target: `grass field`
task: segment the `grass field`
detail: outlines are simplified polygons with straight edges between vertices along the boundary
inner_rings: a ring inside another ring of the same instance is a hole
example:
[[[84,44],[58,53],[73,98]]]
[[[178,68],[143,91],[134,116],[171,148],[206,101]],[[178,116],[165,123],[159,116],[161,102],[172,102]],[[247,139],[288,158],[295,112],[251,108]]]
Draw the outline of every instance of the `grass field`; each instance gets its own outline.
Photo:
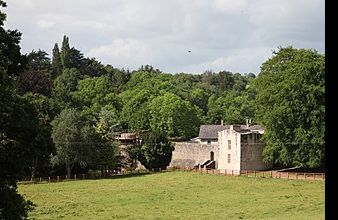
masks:
[[[216,219],[324,219],[324,198],[325,184],[321,181],[314,181],[256,178],[222,176],[185,172],[168,172],[123,178],[92,180],[86,180],[46,184],[20,185],[18,190],[38,206],[30,214],[30,219]]]

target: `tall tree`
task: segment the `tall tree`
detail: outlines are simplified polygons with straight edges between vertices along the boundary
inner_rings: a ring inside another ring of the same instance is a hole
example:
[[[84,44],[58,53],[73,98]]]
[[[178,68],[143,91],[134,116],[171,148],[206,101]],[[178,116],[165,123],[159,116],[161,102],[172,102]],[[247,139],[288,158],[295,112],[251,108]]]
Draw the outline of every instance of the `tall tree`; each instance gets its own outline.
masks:
[[[65,35],[64,35],[62,43],[61,52],[60,51],[61,62],[64,70],[66,68],[71,68],[71,62],[70,55],[71,51],[69,43],[69,37],[68,37]]]
[[[268,60],[262,64],[261,71],[250,87],[256,94],[257,119],[264,125],[266,129],[265,137],[267,145],[264,152],[266,160],[277,163],[287,165],[293,165],[305,167],[317,167],[324,166],[325,158],[325,56],[313,50],[303,49],[296,49],[292,47],[281,48]]]
[[[84,126],[84,123],[78,111],[74,109],[64,109],[52,122],[52,138],[56,148],[56,154],[53,156],[51,161],[53,165],[60,164],[65,165],[67,173],[70,176],[73,169],[75,163],[86,164],[86,156],[88,152],[88,144],[84,140],[82,134],[82,130]]]
[[[61,57],[58,45],[59,44],[55,43],[52,53],[52,68],[53,66],[52,77],[50,78],[54,79],[59,75],[62,73],[62,64]]]
[[[25,62],[25,57],[21,55],[19,43],[22,35],[16,30],[6,30],[3,28],[6,15],[2,10],[6,5],[5,1],[0,0],[0,80],[0,158],[0,219],[22,219],[26,217],[28,212],[31,208],[32,203],[24,199],[17,191],[17,186],[16,181],[21,178],[28,161],[28,156],[30,149],[29,145],[36,135],[35,129],[36,127],[36,120],[35,112],[28,103],[18,97],[15,91],[14,80],[21,71],[22,73]]]

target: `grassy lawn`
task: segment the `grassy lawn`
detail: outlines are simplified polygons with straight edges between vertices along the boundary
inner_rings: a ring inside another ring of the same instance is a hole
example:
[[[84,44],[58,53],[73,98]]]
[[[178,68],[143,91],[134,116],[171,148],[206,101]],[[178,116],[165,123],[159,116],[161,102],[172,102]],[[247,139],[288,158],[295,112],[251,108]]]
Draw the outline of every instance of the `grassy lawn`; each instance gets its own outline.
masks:
[[[19,191],[38,206],[30,214],[30,219],[156,219],[291,219],[324,219],[324,198],[325,184],[321,181],[312,181],[277,179],[222,176],[185,172],[170,172],[115,179],[87,180],[46,184],[24,185],[19,185]]]

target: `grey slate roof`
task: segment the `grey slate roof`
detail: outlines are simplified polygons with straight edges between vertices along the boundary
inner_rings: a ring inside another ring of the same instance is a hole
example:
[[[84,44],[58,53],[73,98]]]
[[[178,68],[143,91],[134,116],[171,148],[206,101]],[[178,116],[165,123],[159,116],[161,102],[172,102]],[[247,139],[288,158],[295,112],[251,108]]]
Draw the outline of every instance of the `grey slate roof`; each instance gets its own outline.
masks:
[[[199,137],[201,139],[218,139],[218,132],[227,129],[231,127],[228,125],[202,125],[200,126]]]
[[[202,125],[201,124],[198,138],[203,139],[218,139],[218,132],[226,129],[230,129],[230,125]],[[250,125],[249,128],[245,125],[240,125],[240,129],[236,129],[236,131],[240,132],[255,131],[264,131],[264,127],[260,125]]]

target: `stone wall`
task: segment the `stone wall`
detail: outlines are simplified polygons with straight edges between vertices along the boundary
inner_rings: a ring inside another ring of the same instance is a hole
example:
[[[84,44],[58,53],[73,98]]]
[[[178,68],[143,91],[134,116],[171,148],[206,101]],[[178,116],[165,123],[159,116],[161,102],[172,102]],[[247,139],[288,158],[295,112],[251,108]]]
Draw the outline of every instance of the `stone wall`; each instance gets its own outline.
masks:
[[[208,160],[210,160],[210,156],[211,152],[214,152],[214,160],[217,161],[218,156],[218,151],[217,147],[219,146],[203,144],[199,142],[194,142],[190,141],[188,142],[174,142],[175,146],[175,150],[173,151],[171,163],[170,163],[169,167],[194,167],[195,165],[202,164]],[[217,162],[216,163],[216,168],[217,166]]]
[[[253,133],[248,135],[247,136],[247,142],[241,144],[241,170],[263,170],[267,169],[271,167],[271,164],[265,163],[263,161],[263,149],[265,145],[259,140],[260,138],[260,134],[257,134]]]

